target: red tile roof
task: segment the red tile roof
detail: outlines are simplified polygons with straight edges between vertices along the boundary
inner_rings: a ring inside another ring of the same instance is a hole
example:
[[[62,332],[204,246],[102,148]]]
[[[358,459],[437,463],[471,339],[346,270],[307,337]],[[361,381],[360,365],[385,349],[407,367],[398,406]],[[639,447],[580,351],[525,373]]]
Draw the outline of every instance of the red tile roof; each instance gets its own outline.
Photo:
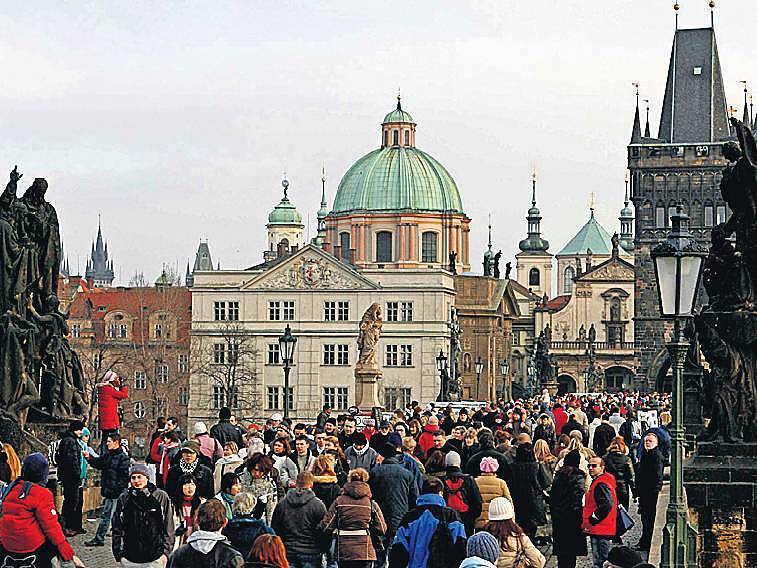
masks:
[[[547,302],[547,306],[550,311],[556,312],[561,310],[570,302],[571,295],[561,295],[548,300]]]

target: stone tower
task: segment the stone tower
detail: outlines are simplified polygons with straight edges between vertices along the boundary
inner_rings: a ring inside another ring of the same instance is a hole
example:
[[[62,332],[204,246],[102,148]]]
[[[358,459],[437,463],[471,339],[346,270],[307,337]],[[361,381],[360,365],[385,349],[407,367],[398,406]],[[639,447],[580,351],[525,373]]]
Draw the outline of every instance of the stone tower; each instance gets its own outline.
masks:
[[[285,178],[282,182],[283,192],[283,197],[269,215],[267,224],[268,248],[264,252],[264,260],[268,262],[297,251],[303,244],[303,230],[302,217],[288,197],[289,181]]]
[[[105,243],[102,234],[100,221],[98,218],[98,231],[96,240],[92,245],[90,258],[87,262],[85,274],[85,278],[93,283],[95,287],[110,287],[114,279],[113,262],[109,259],[107,243]]]
[[[192,270],[191,271],[188,263],[185,278],[185,285],[188,287],[192,287],[194,283],[194,273],[197,271],[210,271],[214,270],[212,259],[207,240],[205,242],[200,241]]]
[[[657,139],[642,135],[639,118],[638,97],[631,139],[628,149],[628,166],[630,173],[631,199],[635,209],[635,349],[639,365],[636,378],[638,389],[659,389],[663,387],[667,371],[664,326],[659,318],[657,289],[650,249],[665,238],[670,229],[670,217],[679,202],[691,219],[691,231],[705,246],[709,245],[710,230],[713,225],[725,221],[727,212],[719,190],[721,172],[726,163],[722,155],[722,142],[730,138],[726,101],[714,30],[710,27],[697,29],[677,29],[674,36]]]
[[[541,237],[540,227],[541,215],[536,203],[536,173],[534,172],[532,179],[532,205],[526,217],[528,226],[527,238],[519,242],[520,253],[516,254],[516,263],[517,281],[537,294],[541,296],[545,294],[550,298],[552,294],[551,284],[552,280],[552,273],[553,255],[548,252],[549,242]]]

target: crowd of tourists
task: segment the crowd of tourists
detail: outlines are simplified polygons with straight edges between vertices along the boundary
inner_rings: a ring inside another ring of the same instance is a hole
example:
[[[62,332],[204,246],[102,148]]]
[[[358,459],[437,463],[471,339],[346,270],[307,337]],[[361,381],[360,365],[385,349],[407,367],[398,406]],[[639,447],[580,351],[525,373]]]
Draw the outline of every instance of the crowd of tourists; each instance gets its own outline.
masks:
[[[102,516],[88,547],[105,546],[110,527],[112,554],[123,568],[205,567],[348,568],[442,567],[542,568],[546,561],[543,551],[552,551],[560,568],[575,567],[577,558],[591,554],[593,566],[646,567],[640,552],[649,551],[664,468],[670,452],[668,397],[655,395],[617,394],[551,397],[546,391],[534,399],[486,404],[456,412],[451,406],[413,403],[377,421],[347,413],[336,414],[326,405],[313,423],[293,423],[277,413],[261,424],[239,425],[227,407],[220,410],[218,423],[211,428],[197,421],[188,437],[173,418],[159,419],[144,462],[132,460],[115,424],[104,430],[101,446],[93,450],[85,424],[73,422],[49,448],[48,456],[34,452],[20,462],[11,446],[0,452],[0,554],[6,564],[46,568],[54,557],[83,566],[66,539],[82,532],[82,491],[90,468],[101,470]],[[637,502],[643,530],[634,550],[622,543],[632,499]],[[57,485],[64,498],[59,516],[54,500]]]

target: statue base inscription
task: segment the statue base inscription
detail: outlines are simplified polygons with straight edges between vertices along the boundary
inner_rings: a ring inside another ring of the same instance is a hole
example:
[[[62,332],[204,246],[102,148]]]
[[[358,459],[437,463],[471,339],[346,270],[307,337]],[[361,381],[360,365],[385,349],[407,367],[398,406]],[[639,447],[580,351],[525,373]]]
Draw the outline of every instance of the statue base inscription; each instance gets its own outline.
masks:
[[[378,382],[382,376],[382,371],[376,368],[361,368],[355,370],[355,405],[362,411],[371,411],[372,408],[384,406],[379,402],[378,391]]]

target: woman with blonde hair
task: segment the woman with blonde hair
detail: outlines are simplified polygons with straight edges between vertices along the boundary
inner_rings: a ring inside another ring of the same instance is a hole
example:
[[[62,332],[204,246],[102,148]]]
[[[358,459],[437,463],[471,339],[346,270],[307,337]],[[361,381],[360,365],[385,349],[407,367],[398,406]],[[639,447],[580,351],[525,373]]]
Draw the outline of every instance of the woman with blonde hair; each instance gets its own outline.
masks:
[[[534,445],[534,452],[537,462],[543,466],[549,474],[550,478],[554,476],[557,464],[557,458],[552,453],[547,443],[544,439],[538,439]]]
[[[403,438],[402,449],[403,453],[411,457],[416,463],[422,475],[425,475],[426,472],[424,463],[415,455],[415,451],[417,446],[416,440],[411,436],[407,436]]]
[[[619,504],[621,504],[628,510],[630,502],[630,492],[635,491],[634,478],[634,471],[632,462],[629,456],[629,451],[622,436],[616,436],[611,442],[607,449],[607,453],[603,457],[605,464],[605,471],[610,473],[615,477],[616,483],[616,491]]]
[[[239,449],[237,443],[232,440],[223,445],[223,457],[217,461],[214,470],[214,480],[216,494],[221,490],[221,481],[224,474],[234,472],[243,464],[243,460],[238,454]]]

